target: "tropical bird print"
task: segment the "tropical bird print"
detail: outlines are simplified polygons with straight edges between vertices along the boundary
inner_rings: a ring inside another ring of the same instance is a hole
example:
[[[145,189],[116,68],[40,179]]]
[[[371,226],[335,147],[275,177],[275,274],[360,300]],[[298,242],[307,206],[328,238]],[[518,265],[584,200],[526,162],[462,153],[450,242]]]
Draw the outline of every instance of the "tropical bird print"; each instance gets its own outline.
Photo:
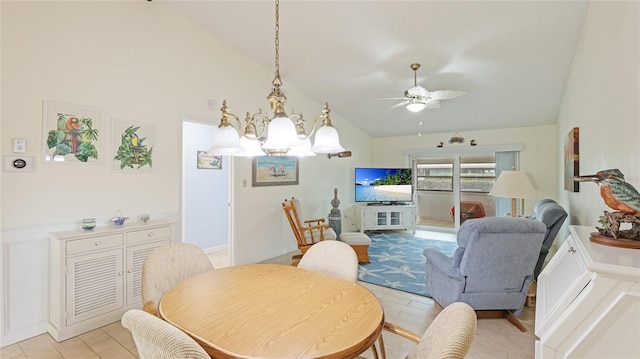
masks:
[[[577,181],[584,182],[588,181],[598,183],[601,195],[606,205],[613,209],[623,213],[638,216],[640,215],[640,193],[630,184],[625,181],[624,176],[618,169],[610,169],[600,171],[593,175],[573,177]]]
[[[65,126],[65,133],[69,141],[71,149],[71,153],[76,153],[77,151],[78,140],[81,134],[80,131],[80,122],[78,118],[72,116],[67,119]]]
[[[134,132],[131,136],[131,142],[133,151],[136,152],[140,151],[141,142],[137,134],[135,133]]]

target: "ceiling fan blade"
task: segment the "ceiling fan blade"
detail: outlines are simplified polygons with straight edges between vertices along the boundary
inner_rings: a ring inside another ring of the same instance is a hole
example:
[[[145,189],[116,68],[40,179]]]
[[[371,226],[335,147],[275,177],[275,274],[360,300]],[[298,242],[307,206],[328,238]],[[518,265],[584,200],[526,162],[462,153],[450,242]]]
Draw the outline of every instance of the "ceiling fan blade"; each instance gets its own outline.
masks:
[[[418,85],[408,89],[406,92],[407,93],[410,95],[417,97],[427,97],[429,93],[430,92],[423,87]]]
[[[404,97],[396,97],[392,98],[373,98],[370,100],[406,100],[406,98]]]
[[[401,102],[391,107],[391,109],[393,109],[405,106],[410,102],[408,101],[405,101]]]
[[[435,109],[440,108],[440,102],[437,100],[432,99],[428,99],[428,100],[422,102],[425,104],[425,108],[428,109]]]
[[[439,90],[437,91],[433,91],[428,94],[428,98],[435,100],[443,100],[455,98],[463,95],[467,93],[463,91],[445,90]]]

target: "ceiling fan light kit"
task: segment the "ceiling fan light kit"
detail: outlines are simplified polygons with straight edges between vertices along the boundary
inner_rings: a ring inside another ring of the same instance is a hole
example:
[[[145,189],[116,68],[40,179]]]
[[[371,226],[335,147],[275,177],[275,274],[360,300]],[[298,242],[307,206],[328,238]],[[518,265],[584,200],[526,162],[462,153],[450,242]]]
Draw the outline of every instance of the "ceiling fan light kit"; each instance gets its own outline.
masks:
[[[412,112],[419,112],[423,110],[426,106],[427,105],[419,100],[420,99],[414,98],[416,99],[412,99],[406,106],[406,109]]]
[[[403,101],[393,106],[392,109],[399,107],[405,106],[408,111],[415,112],[420,112],[426,108],[435,109],[440,107],[440,100],[450,99],[461,96],[466,93],[462,91],[446,90],[429,91],[421,86],[417,85],[417,70],[422,66],[418,63],[414,63],[409,66],[414,72],[414,86],[404,92]]]
[[[213,137],[213,144],[207,152],[211,155],[256,156],[264,155],[275,156],[301,156],[314,155],[318,153],[337,153],[346,150],[340,145],[337,131],[332,125],[329,115],[330,110],[326,102],[322,113],[314,118],[309,136],[304,129],[305,121],[302,114],[294,113],[289,117],[286,113],[284,107],[286,97],[280,89],[282,82],[280,77],[279,54],[279,0],[275,0],[275,76],[272,82],[272,90],[267,98],[274,117],[270,118],[260,110],[252,115],[247,114],[245,120],[246,124],[241,136],[238,131],[233,125],[231,119],[235,119],[238,129],[243,129],[240,119],[234,114],[229,112],[225,99],[221,107],[222,117],[217,130]],[[315,133],[315,143],[312,147],[309,138]],[[320,127],[316,130],[316,124],[322,119]]]

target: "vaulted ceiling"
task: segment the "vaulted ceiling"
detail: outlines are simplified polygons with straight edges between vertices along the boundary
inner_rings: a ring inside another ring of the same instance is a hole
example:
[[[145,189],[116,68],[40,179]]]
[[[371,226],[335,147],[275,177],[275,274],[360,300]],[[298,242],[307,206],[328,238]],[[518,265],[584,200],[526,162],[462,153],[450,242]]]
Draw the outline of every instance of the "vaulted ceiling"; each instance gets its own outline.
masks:
[[[282,1],[280,5],[280,58],[281,74],[285,84],[291,84],[321,103],[328,101],[333,111],[374,137],[410,135],[432,132],[442,133],[551,124],[555,122],[588,7],[589,1]],[[265,68],[274,70],[275,3],[271,1],[162,1],[194,21]],[[465,91],[465,96],[442,101],[440,108],[413,113],[403,107],[391,109],[403,95],[415,83],[411,63],[421,63],[416,82],[430,91],[447,89]],[[333,124],[339,129],[339,121]]]

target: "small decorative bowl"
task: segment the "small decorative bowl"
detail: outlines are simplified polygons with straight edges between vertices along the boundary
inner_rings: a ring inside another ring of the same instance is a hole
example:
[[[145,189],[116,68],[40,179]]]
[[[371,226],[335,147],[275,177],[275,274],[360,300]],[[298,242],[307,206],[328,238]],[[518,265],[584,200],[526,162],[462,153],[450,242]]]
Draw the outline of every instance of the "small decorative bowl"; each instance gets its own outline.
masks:
[[[84,218],[82,221],[82,229],[87,230],[87,231],[92,230],[96,227],[96,223],[95,218]]]
[[[122,226],[127,219],[129,219],[129,217],[114,217],[110,220],[114,223],[114,225],[118,226]]]
[[[145,224],[147,224],[150,219],[150,215],[148,214],[143,214],[138,217],[138,219],[139,221]]]

